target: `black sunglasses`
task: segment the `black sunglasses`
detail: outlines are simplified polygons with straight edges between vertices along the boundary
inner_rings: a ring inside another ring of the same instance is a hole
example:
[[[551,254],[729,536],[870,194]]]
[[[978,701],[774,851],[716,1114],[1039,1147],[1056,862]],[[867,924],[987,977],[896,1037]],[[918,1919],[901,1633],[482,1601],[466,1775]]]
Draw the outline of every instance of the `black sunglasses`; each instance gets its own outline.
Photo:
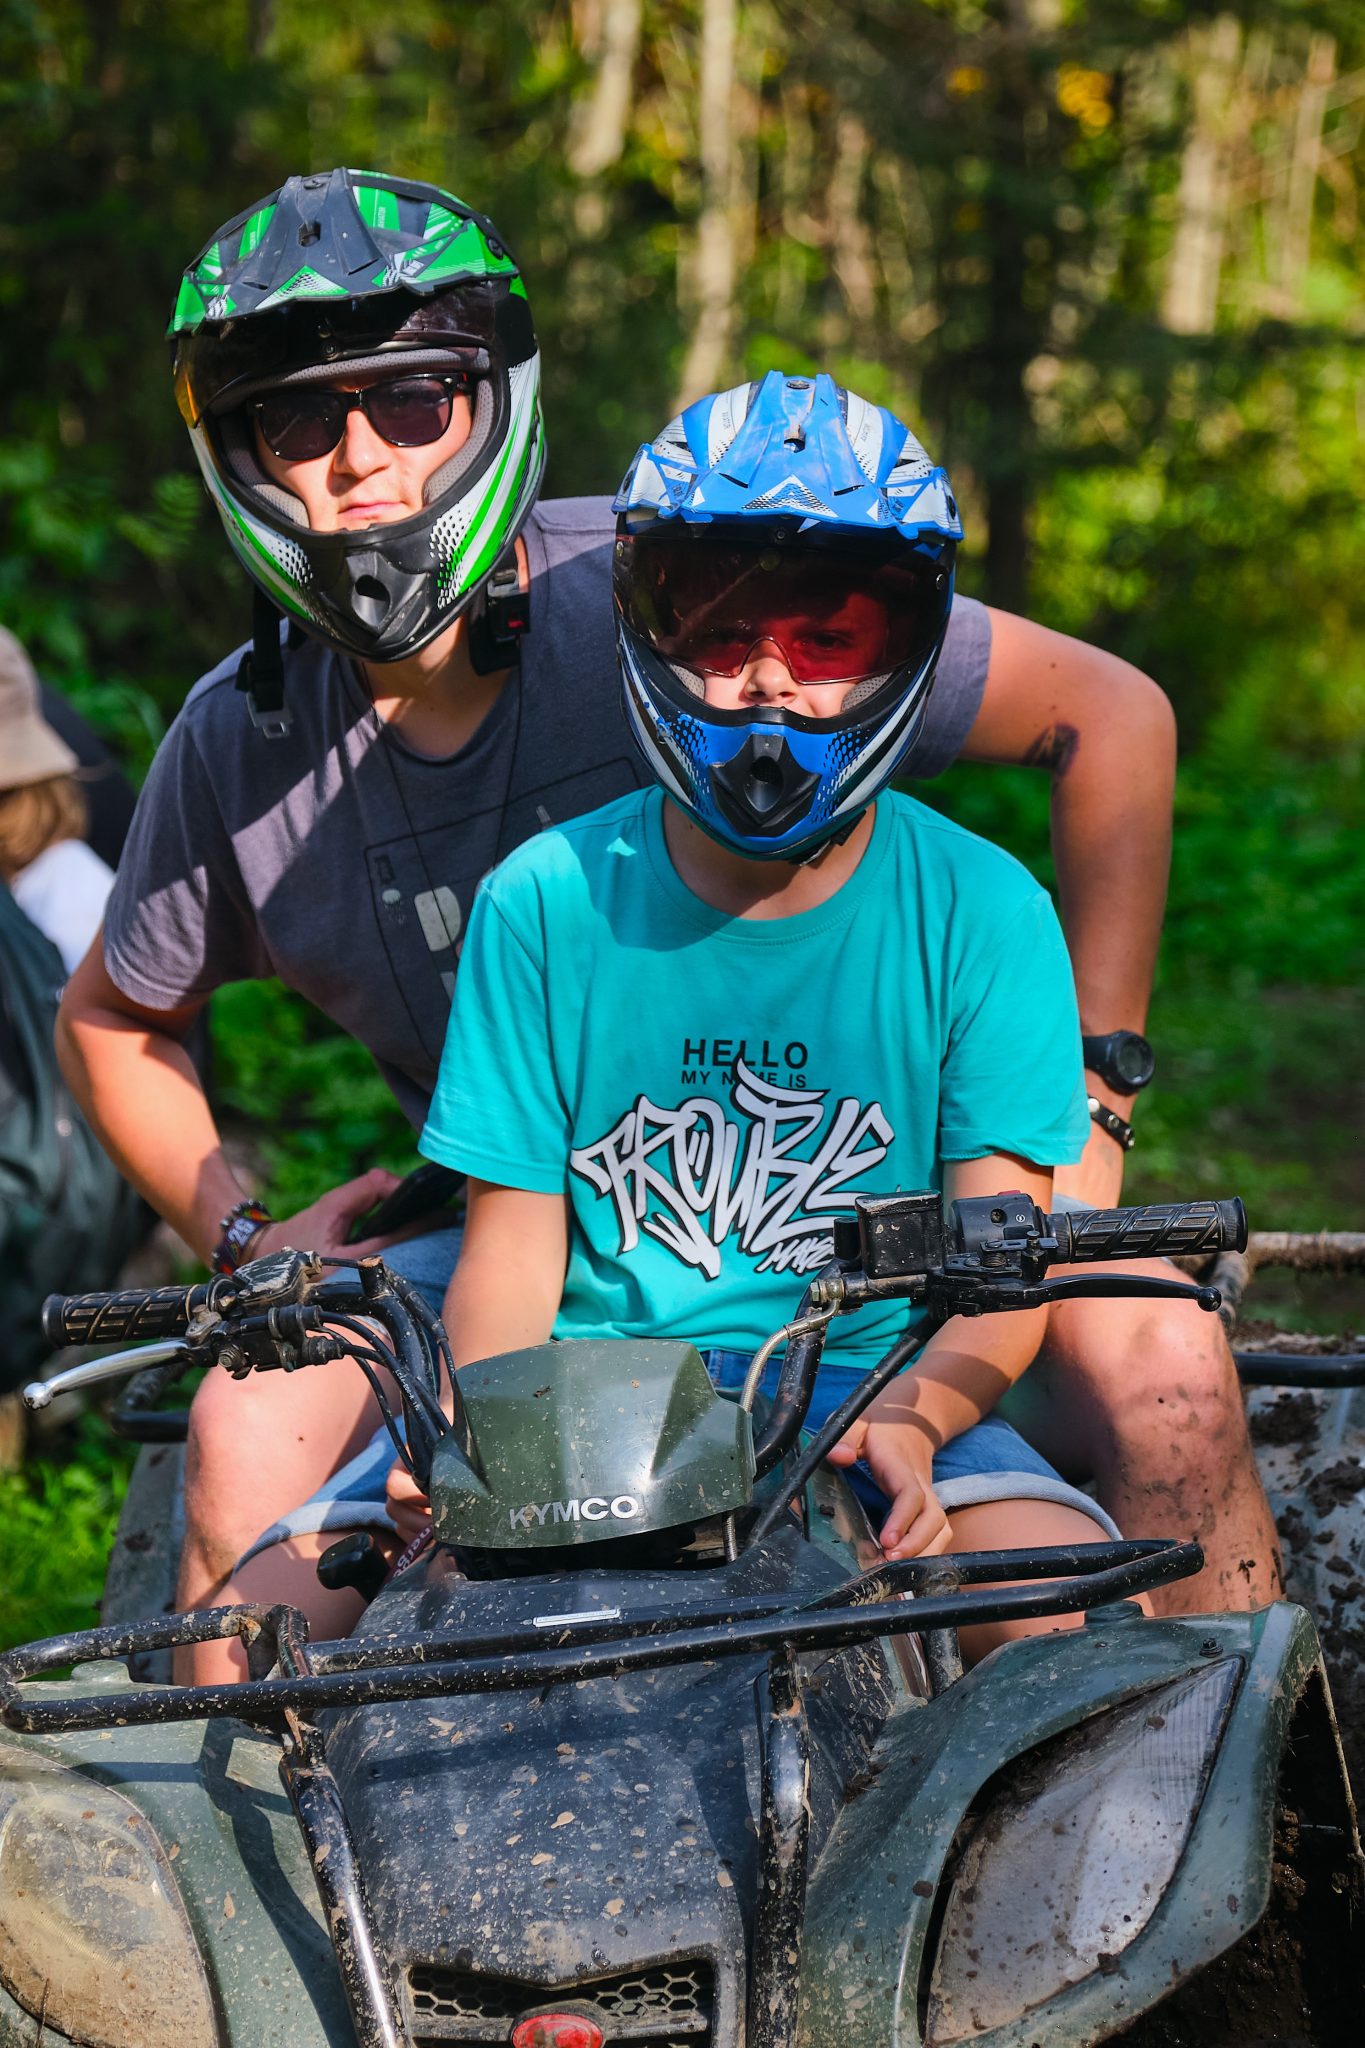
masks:
[[[469,392],[472,380],[465,374],[422,374],[387,379],[350,392],[327,387],[282,388],[265,393],[248,404],[266,444],[277,457],[292,462],[315,460],[332,452],[343,438],[349,413],[358,407],[379,436],[391,445],[400,447],[423,446],[440,439],[451,422],[453,396]]]

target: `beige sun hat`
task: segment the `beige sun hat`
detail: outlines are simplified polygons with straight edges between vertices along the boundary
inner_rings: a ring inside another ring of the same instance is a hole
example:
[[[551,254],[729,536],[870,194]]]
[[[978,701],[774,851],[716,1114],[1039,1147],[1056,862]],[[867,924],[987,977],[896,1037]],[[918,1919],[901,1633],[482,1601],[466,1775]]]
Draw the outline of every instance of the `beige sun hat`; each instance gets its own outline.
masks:
[[[78,758],[40,714],[37,676],[20,642],[6,629],[0,626],[0,791],[13,789],[72,772],[79,766]]]

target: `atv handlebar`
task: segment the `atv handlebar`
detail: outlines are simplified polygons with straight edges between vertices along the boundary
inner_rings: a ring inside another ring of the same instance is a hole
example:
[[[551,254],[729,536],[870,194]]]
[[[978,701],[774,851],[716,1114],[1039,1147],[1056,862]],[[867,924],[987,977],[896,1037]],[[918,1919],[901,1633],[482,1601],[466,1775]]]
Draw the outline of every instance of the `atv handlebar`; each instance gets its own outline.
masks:
[[[822,1455],[849,1423],[948,1318],[1035,1308],[1078,1296],[1153,1296],[1193,1300],[1206,1311],[1218,1308],[1218,1292],[1164,1277],[1105,1275],[1046,1278],[1049,1267],[1238,1249],[1246,1243],[1247,1221],[1241,1200],[1143,1205],[1122,1210],[1045,1213],[1022,1191],[959,1199],[944,1216],[941,1198],[934,1190],[855,1200],[853,1216],[838,1219],[834,1228],[835,1259],[814,1277],[796,1318],[811,1328],[789,1342],[768,1419],[754,1442],[757,1473],[765,1474],[792,1448],[806,1416],[830,1319],[876,1301],[905,1300],[927,1311],[918,1327],[885,1357],[822,1432],[801,1465]]]
[[[41,1310],[44,1339],[55,1348],[116,1342],[132,1344],[185,1335],[196,1315],[205,1310],[215,1312],[236,1294],[225,1275],[201,1284],[185,1286],[47,1297]]]
[[[1228,1250],[1241,1251],[1247,1243],[1247,1219],[1241,1200],[1236,1198],[1176,1204],[1150,1204],[1120,1209],[1053,1213],[1047,1217],[1049,1231],[1060,1247],[1058,1263],[1083,1263],[1142,1258],[1200,1256]]]
[[[958,1200],[946,1220],[937,1191],[855,1200],[854,1215],[836,1219],[833,1258],[809,1285],[790,1337],[770,1413],[753,1446],[760,1476],[792,1447],[808,1410],[828,1322],[876,1301],[905,1300],[927,1311],[919,1330],[867,1376],[859,1395],[860,1409],[932,1331],[949,1317],[1031,1308],[1075,1295],[1142,1294],[1195,1299],[1205,1309],[1218,1307],[1217,1291],[1151,1276],[1044,1277],[1050,1266],[1240,1249],[1246,1242],[1246,1217],[1240,1200],[1210,1201],[1048,1215],[1022,1192]],[[399,1382],[407,1446],[394,1429],[395,1445],[421,1479],[437,1439],[450,1425],[439,1404],[443,1371],[457,1419],[462,1408],[445,1332],[420,1295],[373,1257],[358,1262],[352,1279],[326,1275],[319,1257],[285,1249],[196,1286],[52,1297],[43,1305],[43,1331],[53,1345],[139,1342],[184,1337],[186,1363],[217,1363],[233,1374],[312,1365],[352,1352],[364,1370],[386,1363]],[[134,1355],[81,1365],[25,1393],[35,1407],[64,1387],[147,1363]],[[374,1351],[375,1322],[387,1337],[384,1358]],[[328,1323],[349,1333],[347,1341],[324,1331]]]
[[[420,1294],[375,1257],[339,1262],[286,1248],[194,1286],[48,1297],[42,1309],[43,1332],[53,1346],[129,1343],[132,1349],[85,1361],[24,1389],[24,1400],[32,1409],[45,1408],[58,1393],[160,1364],[185,1368],[217,1365],[236,1378],[261,1369],[290,1371],[351,1356],[368,1377],[398,1454],[424,1485],[436,1441],[451,1425],[441,1405],[443,1383],[458,1427],[463,1411],[444,1328]],[[386,1369],[397,1389],[403,1418],[400,1429],[376,1366]],[[160,1374],[151,1390],[159,1394],[166,1381]],[[151,1351],[140,1349],[149,1340],[159,1340]]]

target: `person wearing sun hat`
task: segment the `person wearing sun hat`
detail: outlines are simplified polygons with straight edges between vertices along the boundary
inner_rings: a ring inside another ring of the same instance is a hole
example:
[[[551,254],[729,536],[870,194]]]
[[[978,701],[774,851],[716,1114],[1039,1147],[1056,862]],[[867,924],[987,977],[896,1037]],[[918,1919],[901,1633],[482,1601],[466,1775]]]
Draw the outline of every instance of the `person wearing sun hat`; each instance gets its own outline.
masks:
[[[74,969],[99,929],[113,881],[113,871],[84,841],[88,811],[77,777],[79,758],[42,716],[38,679],[25,649],[12,633],[0,626],[0,876],[23,911],[56,946],[68,973]]]

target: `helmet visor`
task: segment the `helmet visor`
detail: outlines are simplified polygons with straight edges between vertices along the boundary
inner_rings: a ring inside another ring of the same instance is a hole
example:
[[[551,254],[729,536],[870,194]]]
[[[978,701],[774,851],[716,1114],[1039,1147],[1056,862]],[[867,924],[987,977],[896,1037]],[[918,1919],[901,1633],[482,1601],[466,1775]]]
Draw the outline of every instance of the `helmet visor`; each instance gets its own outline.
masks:
[[[795,680],[807,684],[860,681],[923,664],[935,646],[946,619],[948,580],[945,567],[908,549],[903,539],[840,541],[806,535],[794,542],[762,535],[743,538],[710,528],[670,526],[667,531],[617,538],[614,575],[617,602],[626,623],[667,662],[696,672],[732,678],[740,674],[758,644],[773,642]]]

